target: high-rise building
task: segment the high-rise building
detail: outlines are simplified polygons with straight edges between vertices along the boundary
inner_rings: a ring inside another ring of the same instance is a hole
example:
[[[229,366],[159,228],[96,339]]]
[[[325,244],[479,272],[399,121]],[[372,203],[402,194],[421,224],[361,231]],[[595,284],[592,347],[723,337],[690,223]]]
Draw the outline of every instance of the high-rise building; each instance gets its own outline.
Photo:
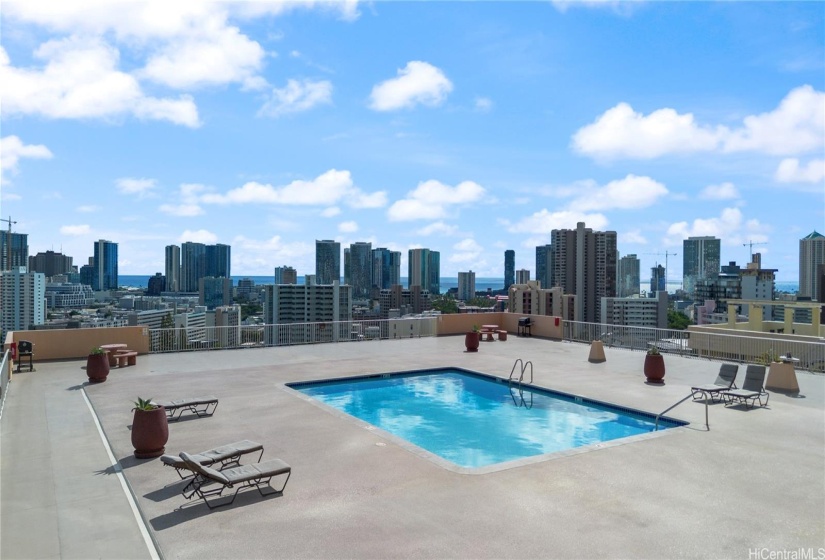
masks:
[[[600,322],[602,297],[616,297],[616,249],[617,235],[615,231],[598,232],[586,227],[583,222],[579,222],[575,230],[564,229],[551,231],[553,285],[562,287],[563,294],[575,294],[575,321]]]
[[[650,291],[651,293],[655,292],[666,291],[666,269],[662,265],[658,264],[651,268]]]
[[[475,273],[471,270],[467,272],[458,272],[458,281],[457,300],[466,301],[475,298],[476,293],[475,286]]]
[[[165,267],[166,291],[171,292],[176,292],[181,291],[181,248],[176,245],[170,245],[165,247]]]
[[[238,280],[237,287],[237,294],[239,299],[248,300],[257,300],[257,292],[255,288],[255,281],[250,278],[242,278]]]
[[[529,280],[524,283],[517,282],[509,287],[508,294],[508,308],[511,313],[522,315],[537,315],[556,316],[566,320],[573,320],[573,314],[575,307],[575,295],[565,295],[561,287],[542,288],[537,280]]]
[[[363,299],[368,297],[370,289],[373,284],[372,274],[373,270],[372,253],[372,248],[371,243],[365,242],[357,242],[350,245],[348,252],[344,254],[349,256],[347,260],[345,257],[345,283],[352,286],[352,297],[355,299]]]
[[[166,280],[164,276],[159,272],[153,276],[148,279],[148,282],[146,294],[150,296],[160,296],[162,292],[166,291]]]
[[[206,262],[205,275],[217,278],[231,278],[231,246],[223,244],[206,245]]]
[[[607,324],[640,327],[661,328],[667,328],[668,322],[667,314],[669,302],[667,291],[660,290],[655,298],[627,297],[604,297],[601,302],[602,310],[601,314],[603,323]]]
[[[387,319],[392,314],[396,316],[403,316],[409,314],[419,314],[431,310],[431,300],[429,291],[424,289],[420,286],[414,286],[405,289],[402,285],[396,284],[387,289],[381,289],[379,297],[380,319]]]
[[[400,271],[401,253],[383,248],[377,248],[372,250],[372,285],[380,289],[388,289],[394,285],[400,284]]]
[[[330,285],[334,282],[340,283],[341,277],[341,250],[340,243],[332,240],[316,240],[316,281],[318,285]]]
[[[0,302],[0,336],[4,341],[7,331],[15,331],[28,330],[32,326],[44,324],[46,318],[45,295],[45,274],[37,272],[27,272],[26,266],[21,266],[0,273]]]
[[[297,270],[288,266],[282,266],[274,268],[274,284],[297,284]]]
[[[818,275],[818,267],[825,263],[825,236],[815,231],[799,240],[799,286],[798,297],[809,297],[814,301],[819,296],[820,290],[820,278]]]
[[[720,272],[721,241],[713,236],[706,236],[702,237],[690,237],[683,241],[683,288],[690,296],[694,296],[696,283],[700,280],[710,278]]]
[[[542,288],[548,288],[553,286],[553,249],[552,245],[548,244],[536,247],[536,279]]]
[[[408,253],[408,285],[411,289],[414,286],[420,286],[432,295],[438,295],[440,292],[440,252],[418,247],[417,249],[410,249]]]
[[[741,297],[745,300],[763,300],[769,302],[775,299],[775,274],[778,269],[761,269],[761,256],[759,252],[752,255],[752,261],[747,265],[746,269],[740,270],[741,288]],[[762,312],[763,319],[768,321],[773,320],[773,306],[764,304]],[[742,306],[740,311],[744,316],[749,316],[750,306]]]
[[[629,254],[620,258],[618,262],[617,296],[621,298],[638,295],[640,290],[640,261],[635,254]]]
[[[92,288],[96,291],[106,291],[118,288],[118,244],[110,241],[101,239],[96,242],[94,246]]]
[[[530,273],[529,269],[520,269],[516,271],[515,276],[516,278],[515,283],[521,285],[526,285],[530,280]]]
[[[505,255],[504,266],[504,290],[508,289],[515,281],[515,250],[505,250],[504,257]]]
[[[206,245],[201,243],[191,242],[184,242],[181,246],[181,259],[180,292],[197,292],[199,289],[199,280],[206,276]]]
[[[212,310],[218,307],[232,304],[232,282],[231,278],[206,276],[199,280],[199,305],[204,305],[207,309]]]
[[[24,234],[7,232],[0,232],[0,270],[4,271],[9,270],[17,270],[21,267],[28,267],[28,234]]]
[[[33,256],[28,256],[28,270],[31,272],[40,272],[44,274],[47,279],[57,275],[69,273],[73,271],[72,257],[66,256],[61,253],[48,250],[45,252],[40,252]]]
[[[352,320],[352,308],[351,287],[336,281],[332,284],[316,285],[279,284],[265,286],[264,320],[266,324],[292,325],[288,327],[282,326],[266,330],[267,344],[295,344],[311,342],[329,342],[350,339],[351,326],[347,322]],[[320,325],[307,323],[321,323]]]

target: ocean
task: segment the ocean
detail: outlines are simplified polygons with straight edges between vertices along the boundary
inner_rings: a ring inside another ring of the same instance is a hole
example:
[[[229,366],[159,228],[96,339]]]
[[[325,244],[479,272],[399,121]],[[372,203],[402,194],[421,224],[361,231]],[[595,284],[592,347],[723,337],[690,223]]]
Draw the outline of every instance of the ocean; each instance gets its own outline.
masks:
[[[504,290],[504,278],[478,277],[476,281],[476,292],[483,292],[489,290]],[[119,285],[122,287],[147,288],[150,275],[119,275]],[[237,285],[238,280],[248,278],[254,281],[256,285],[261,284],[273,284],[273,276],[232,276],[233,284]],[[777,292],[797,293],[798,288],[798,282],[776,281],[775,286]],[[443,277],[441,281],[441,290],[444,294],[451,288],[457,288],[458,283],[457,278]],[[669,282],[667,286],[669,293],[673,293],[681,287],[680,283]],[[640,285],[640,289],[647,291],[650,285],[648,280]],[[401,277],[402,285],[407,286],[407,278]],[[298,282],[303,283],[304,277],[299,275]]]

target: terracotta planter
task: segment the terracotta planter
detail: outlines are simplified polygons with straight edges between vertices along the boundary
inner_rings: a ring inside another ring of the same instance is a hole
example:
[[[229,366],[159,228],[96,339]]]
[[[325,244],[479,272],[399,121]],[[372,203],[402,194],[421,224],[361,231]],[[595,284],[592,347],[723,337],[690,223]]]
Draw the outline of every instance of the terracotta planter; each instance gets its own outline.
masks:
[[[480,332],[467,332],[465,335],[465,346],[467,352],[477,352],[479,347],[480,339]]]
[[[663,379],[665,375],[665,368],[663,356],[660,354],[656,355],[646,355],[644,365],[644,373],[649,383],[663,383]]]
[[[110,368],[107,354],[103,353],[104,354],[89,354],[87,358],[86,372],[90,382],[95,383],[106,381]]]
[[[131,433],[131,441],[135,450],[134,454],[136,458],[151,458],[161,456],[165,451],[165,445],[168,440],[168,425],[165,407],[159,407],[152,410],[134,410],[134,415]]]

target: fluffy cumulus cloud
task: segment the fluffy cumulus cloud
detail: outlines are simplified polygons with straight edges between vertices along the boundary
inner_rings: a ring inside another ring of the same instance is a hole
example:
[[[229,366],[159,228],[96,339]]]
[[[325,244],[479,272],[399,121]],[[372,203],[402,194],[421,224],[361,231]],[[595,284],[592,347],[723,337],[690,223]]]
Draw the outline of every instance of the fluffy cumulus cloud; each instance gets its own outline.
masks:
[[[481,266],[479,259],[483,252],[483,247],[472,238],[466,238],[453,245],[453,252],[450,257],[450,262],[455,263],[468,263],[477,267]]]
[[[17,173],[19,160],[23,158],[42,159],[51,159],[53,156],[52,152],[44,145],[38,144],[24,144],[20,138],[14,135],[10,135],[0,139],[0,184],[5,183],[8,173]]]
[[[435,106],[442,104],[453,88],[453,84],[440,69],[426,62],[420,61],[410,61],[403,69],[399,69],[397,77],[385,81],[374,86],[370,98],[370,108],[379,111],[390,111],[415,107],[416,105]]]
[[[671,108],[663,108],[646,115],[636,112],[628,103],[621,103],[605,112],[593,123],[578,130],[572,138],[572,147],[580,153],[599,159],[650,159],[666,155],[716,151],[724,153],[739,152],[753,152],[771,155],[793,155],[821,151],[825,141],[825,94],[807,85],[791,90],[775,110],[745,117],[739,127],[714,126],[699,124],[691,113],[681,114]]]
[[[59,232],[60,230],[61,235],[72,236],[80,236],[87,235],[91,233],[91,227],[85,223],[81,225],[69,225],[61,226]]]
[[[415,190],[408,192],[406,198],[393,203],[388,210],[388,218],[392,221],[404,221],[424,219],[433,220],[438,220],[446,217],[450,207],[472,203],[480,200],[486,195],[486,190],[475,182],[465,181],[453,187],[434,180],[429,180],[419,184]]]
[[[725,182],[717,185],[707,185],[699,194],[699,198],[707,200],[728,200],[740,198],[740,194],[734,184],[729,182]]]
[[[125,177],[117,179],[115,182],[116,189],[123,194],[132,195],[136,195],[139,197],[145,197],[151,195],[153,190],[156,188],[156,180],[143,178],[138,179]]]
[[[159,208],[160,211],[168,215],[182,217],[194,217],[205,213],[199,202],[199,196],[203,193],[210,191],[209,187],[201,184],[188,183],[180,184],[178,195],[179,200],[177,204],[167,203],[162,204]]]
[[[575,211],[563,211],[551,212],[545,208],[513,223],[503,219],[501,223],[511,233],[523,233],[542,236],[546,245],[548,235],[555,229],[575,229],[578,222],[585,222],[587,227],[596,230],[604,230],[608,224],[608,220],[603,214],[595,213],[586,213]]]
[[[768,240],[766,227],[756,219],[746,220],[739,208],[724,208],[719,217],[699,218],[690,223],[685,221],[671,224],[668,228],[666,234],[666,244],[673,246],[679,246],[685,238],[696,236],[713,236],[722,239],[724,243],[734,245],[743,244],[750,241],[757,242],[763,242]]]
[[[287,242],[280,236],[276,236],[263,240],[250,239],[243,236],[237,236],[231,241],[233,267],[241,270],[252,271],[257,271],[261,274],[272,275],[273,263],[287,263],[299,270],[309,270],[314,268],[314,244],[303,242]]]
[[[668,194],[667,187],[649,177],[630,174],[624,178],[612,181],[602,187],[588,188],[578,194],[570,203],[568,207],[580,212],[595,211],[614,209],[637,209],[649,207]]]
[[[807,162],[807,164],[800,164],[800,160],[796,158],[786,158],[781,161],[775,173],[775,178],[778,182],[785,183],[806,183],[821,184],[825,179],[825,159],[814,159]]]
[[[273,89],[271,95],[259,111],[259,116],[279,117],[288,114],[306,111],[318,105],[331,103],[332,93],[333,88],[331,82],[327,81],[296,80],[290,79],[285,87],[280,89]]]
[[[35,50],[35,57],[45,62],[42,68],[17,68],[12,66],[5,50],[0,47],[0,94],[3,100],[1,110],[3,115],[36,115],[58,119],[98,118],[111,119],[129,115],[146,120],[162,120],[195,128],[200,124],[197,109],[190,95],[181,95],[176,98],[158,98],[145,95],[136,78],[117,69],[120,51],[98,39],[71,37],[66,39],[48,41]]]
[[[423,236],[439,235],[440,236],[450,236],[455,235],[458,231],[458,227],[453,225],[448,225],[442,221],[438,221],[428,225],[416,231],[416,235]]]
[[[265,204],[323,206],[332,206],[343,203],[355,208],[372,208],[386,204],[386,194],[381,191],[374,193],[364,193],[354,185],[350,172],[332,169],[311,180],[296,180],[284,186],[276,186],[254,182],[250,182],[224,193],[207,193],[200,196],[198,200],[204,204]]]
[[[197,230],[185,230],[178,239],[178,243],[190,242],[208,244],[214,244],[218,242],[218,236],[210,231],[203,229]]]
[[[346,221],[338,224],[338,231],[342,233],[352,233],[357,232],[359,228],[358,224],[354,221]]]

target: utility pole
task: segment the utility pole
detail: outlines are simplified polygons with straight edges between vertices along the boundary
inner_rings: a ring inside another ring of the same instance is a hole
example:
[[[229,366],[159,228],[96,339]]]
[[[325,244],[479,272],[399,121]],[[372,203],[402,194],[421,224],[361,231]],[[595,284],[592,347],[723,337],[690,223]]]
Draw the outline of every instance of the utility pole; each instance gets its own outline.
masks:
[[[11,270],[11,242],[12,224],[16,224],[16,221],[12,221],[11,216],[7,219],[0,219],[0,221],[7,222],[8,224],[8,231],[6,237],[6,263],[5,267],[2,267],[2,270]]]

